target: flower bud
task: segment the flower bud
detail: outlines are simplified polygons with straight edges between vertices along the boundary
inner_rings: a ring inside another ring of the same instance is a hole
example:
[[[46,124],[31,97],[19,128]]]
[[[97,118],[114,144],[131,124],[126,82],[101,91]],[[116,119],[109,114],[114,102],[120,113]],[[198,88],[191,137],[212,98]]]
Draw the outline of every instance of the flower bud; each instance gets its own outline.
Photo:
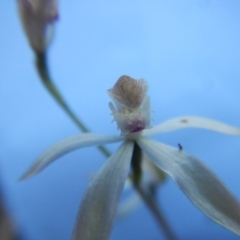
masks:
[[[19,10],[23,26],[28,39],[31,46],[36,52],[44,52],[46,48],[50,42],[52,38],[53,32],[53,23],[58,17],[57,0],[18,0]]]

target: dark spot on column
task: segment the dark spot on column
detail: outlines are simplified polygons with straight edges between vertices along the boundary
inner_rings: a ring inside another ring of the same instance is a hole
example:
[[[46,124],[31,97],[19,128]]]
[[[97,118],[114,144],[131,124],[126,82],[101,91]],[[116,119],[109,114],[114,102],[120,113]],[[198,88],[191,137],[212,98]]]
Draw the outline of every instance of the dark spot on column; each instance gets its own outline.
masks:
[[[182,151],[183,148],[181,144],[178,143],[179,151]]]
[[[180,121],[183,123],[188,123],[188,120],[186,119],[181,119]]]

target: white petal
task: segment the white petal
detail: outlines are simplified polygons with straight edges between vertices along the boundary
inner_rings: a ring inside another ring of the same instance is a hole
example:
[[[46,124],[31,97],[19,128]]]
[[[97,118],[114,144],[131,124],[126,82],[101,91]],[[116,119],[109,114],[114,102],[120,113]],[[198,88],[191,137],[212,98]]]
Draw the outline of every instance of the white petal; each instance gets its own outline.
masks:
[[[73,240],[105,240],[109,239],[119,199],[129,172],[131,160],[133,149],[133,142],[125,142],[118,150],[115,154],[111,156],[100,170],[96,175],[88,187],[81,204],[79,213],[77,219],[73,234]]]
[[[86,134],[82,134],[71,137],[57,143],[45,151],[30,167],[22,176],[20,180],[26,179],[36,174],[42,170],[49,164],[58,158],[67,153],[73,150],[84,147],[116,142],[123,140],[124,139],[120,136],[104,136],[95,134],[87,133]]]
[[[139,145],[155,164],[172,177],[181,189],[186,195],[198,208],[215,221],[240,236],[240,205],[236,198],[235,198],[212,172],[203,164],[194,157],[186,153],[182,150],[179,150],[163,144],[144,138],[143,138],[138,141]]]
[[[214,131],[226,134],[239,136],[240,134],[240,129],[224,123],[210,119],[206,118],[191,116],[182,116],[184,117],[179,117],[168,120],[156,126],[151,129],[147,129],[143,131],[143,136],[146,136],[159,133],[172,131],[184,128],[200,128]]]

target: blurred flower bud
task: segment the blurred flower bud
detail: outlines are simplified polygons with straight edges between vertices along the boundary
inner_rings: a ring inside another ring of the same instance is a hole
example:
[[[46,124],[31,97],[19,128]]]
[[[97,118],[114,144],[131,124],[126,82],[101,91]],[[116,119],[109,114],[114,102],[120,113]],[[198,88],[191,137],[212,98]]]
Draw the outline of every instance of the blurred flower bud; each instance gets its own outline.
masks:
[[[53,35],[53,25],[54,21],[58,18],[57,0],[17,0],[20,14],[23,26],[26,34],[28,38],[29,42],[33,49],[37,52],[44,52],[51,40]]]

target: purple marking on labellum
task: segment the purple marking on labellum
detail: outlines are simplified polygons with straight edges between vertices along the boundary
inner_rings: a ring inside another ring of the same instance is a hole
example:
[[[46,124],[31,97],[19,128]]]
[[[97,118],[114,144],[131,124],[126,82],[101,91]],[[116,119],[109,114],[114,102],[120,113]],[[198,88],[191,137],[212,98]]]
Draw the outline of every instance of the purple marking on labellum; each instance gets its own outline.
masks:
[[[129,129],[131,133],[139,132],[145,129],[145,123],[141,121],[137,121],[132,124],[130,124]]]

